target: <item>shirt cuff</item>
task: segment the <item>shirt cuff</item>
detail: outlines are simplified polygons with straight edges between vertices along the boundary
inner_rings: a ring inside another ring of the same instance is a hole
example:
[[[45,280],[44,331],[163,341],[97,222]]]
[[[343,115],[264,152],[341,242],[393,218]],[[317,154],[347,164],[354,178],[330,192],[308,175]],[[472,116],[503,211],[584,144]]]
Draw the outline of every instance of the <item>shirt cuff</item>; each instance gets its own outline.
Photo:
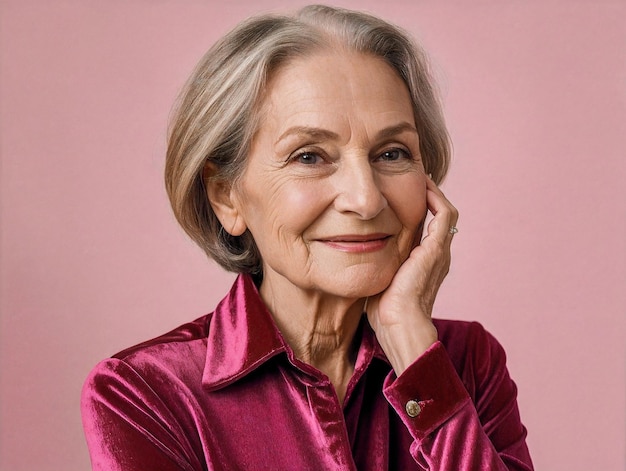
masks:
[[[387,400],[399,415],[415,440],[422,440],[458,412],[470,398],[442,343],[437,341],[398,377],[391,371],[384,381],[383,392]]]

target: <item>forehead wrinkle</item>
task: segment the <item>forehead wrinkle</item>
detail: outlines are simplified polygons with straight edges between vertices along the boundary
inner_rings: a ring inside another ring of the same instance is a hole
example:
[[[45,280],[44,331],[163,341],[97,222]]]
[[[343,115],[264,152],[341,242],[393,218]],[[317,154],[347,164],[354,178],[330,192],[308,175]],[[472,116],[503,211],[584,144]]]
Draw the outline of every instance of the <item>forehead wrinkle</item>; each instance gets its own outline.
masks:
[[[404,132],[410,132],[417,136],[412,107],[398,106],[398,101],[411,100],[407,90],[392,92],[387,90],[378,97],[379,105],[389,101],[389,107],[373,111],[370,107],[371,94],[380,95],[376,84],[360,81],[355,82],[347,78],[340,80],[344,87],[342,101],[346,101],[351,112],[341,118],[330,127],[327,118],[311,117],[310,114],[322,113],[326,115],[329,110],[321,105],[331,97],[326,96],[324,88],[313,87],[309,94],[301,95],[302,87],[294,87],[289,77],[294,72],[292,66],[300,66],[308,60],[315,59],[325,61],[324,54],[315,55],[295,60],[277,70],[269,82],[266,94],[261,101],[262,119],[263,124],[259,130],[266,129],[265,137],[270,139],[269,143],[275,148],[281,147],[282,141],[289,138],[322,142],[351,140],[359,136],[359,146],[371,145],[375,142],[395,137]],[[396,116],[388,121],[388,126],[382,130],[374,129],[359,129],[363,124],[359,119],[360,113],[381,113],[395,113],[407,111],[407,116]],[[349,53],[345,55],[349,62],[376,59],[358,54]],[[342,129],[341,135],[329,129],[338,129],[339,125]],[[285,125],[294,124],[283,131],[281,124]],[[389,71],[394,78],[399,79],[393,71]],[[363,84],[368,91],[363,94]],[[281,133],[276,140],[271,137]],[[341,70],[334,72],[346,72]]]

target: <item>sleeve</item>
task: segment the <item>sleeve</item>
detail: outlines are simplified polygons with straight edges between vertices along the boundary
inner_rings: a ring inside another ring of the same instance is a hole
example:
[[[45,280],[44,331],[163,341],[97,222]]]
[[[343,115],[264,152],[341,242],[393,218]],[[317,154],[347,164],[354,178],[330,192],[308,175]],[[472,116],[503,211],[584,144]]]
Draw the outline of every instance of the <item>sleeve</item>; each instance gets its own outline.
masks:
[[[170,471],[191,471],[200,468],[197,463],[193,464],[189,448],[173,416],[163,401],[134,369],[123,361],[116,359],[109,359],[102,362],[95,368],[87,379],[82,391],[81,408],[84,429],[94,471],[137,471],[141,470]]]
[[[507,371],[504,351],[498,342],[479,325],[475,323],[479,332],[476,339],[467,343],[468,349],[463,374],[465,380],[475,388],[473,400],[456,370],[444,345],[438,341],[397,378],[392,371],[385,380],[384,393],[388,401],[401,418],[413,439],[410,451],[417,464],[426,470],[453,471],[479,471],[486,470],[533,471],[533,465],[525,442],[526,430],[520,420],[516,397],[517,390]]]

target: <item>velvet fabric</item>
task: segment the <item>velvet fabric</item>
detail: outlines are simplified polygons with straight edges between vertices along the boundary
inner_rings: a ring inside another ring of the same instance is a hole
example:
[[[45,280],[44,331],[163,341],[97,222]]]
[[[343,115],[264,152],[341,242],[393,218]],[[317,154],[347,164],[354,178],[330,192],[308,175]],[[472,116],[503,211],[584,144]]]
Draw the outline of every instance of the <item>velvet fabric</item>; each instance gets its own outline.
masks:
[[[342,407],[328,378],[310,365],[300,362],[283,339],[250,277],[242,275],[214,312],[158,338],[126,350],[98,364],[87,379],[81,396],[84,427],[94,470],[186,470],[362,470],[419,470],[458,471],[481,470],[532,470],[532,464],[525,441],[526,431],[521,423],[516,402],[516,388],[507,371],[503,349],[478,323],[435,320],[440,339],[397,378],[364,317],[358,334],[360,343],[355,369]],[[406,402],[417,400],[422,411],[413,418],[406,413]]]

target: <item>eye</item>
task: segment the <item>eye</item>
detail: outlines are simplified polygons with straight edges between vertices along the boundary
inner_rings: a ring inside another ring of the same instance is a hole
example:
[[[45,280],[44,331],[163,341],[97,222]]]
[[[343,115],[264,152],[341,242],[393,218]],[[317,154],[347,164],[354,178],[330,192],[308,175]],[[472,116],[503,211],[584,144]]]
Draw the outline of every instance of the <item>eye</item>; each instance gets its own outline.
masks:
[[[396,161],[402,159],[410,159],[411,155],[407,151],[403,149],[396,148],[394,149],[390,149],[386,151],[379,155],[377,159],[383,161],[391,162],[392,161]]]
[[[322,162],[322,158],[317,154],[313,152],[307,151],[302,152],[298,153],[291,157],[289,161],[302,164],[309,165],[317,164]]]

